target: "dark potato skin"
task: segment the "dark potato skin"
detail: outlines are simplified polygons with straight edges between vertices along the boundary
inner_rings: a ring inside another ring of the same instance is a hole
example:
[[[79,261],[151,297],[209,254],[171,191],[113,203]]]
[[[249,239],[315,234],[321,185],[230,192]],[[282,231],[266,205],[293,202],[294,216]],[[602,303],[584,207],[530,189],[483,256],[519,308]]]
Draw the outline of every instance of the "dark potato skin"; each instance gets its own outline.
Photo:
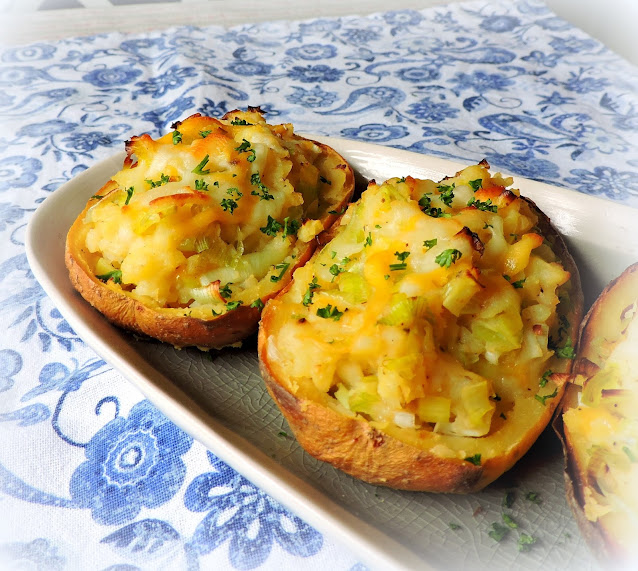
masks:
[[[234,310],[209,319],[202,319],[185,316],[180,312],[170,309],[147,306],[122,291],[109,286],[95,277],[95,272],[91,270],[87,254],[78,238],[81,234],[84,217],[94,201],[90,201],[72,225],[67,236],[65,251],[65,263],[69,272],[70,281],[83,298],[115,325],[141,335],[151,337],[178,347],[195,346],[203,349],[224,347],[238,343],[257,331],[261,310],[243,305]],[[329,228],[339,216],[333,212],[339,211],[348,204],[354,191],[354,174],[344,159],[328,146],[315,142],[327,154],[333,156],[336,167],[346,173],[346,182],[341,190],[340,201],[329,207],[333,213],[325,212],[320,216],[324,230]],[[317,246],[317,238],[308,242],[294,264],[290,266],[280,280],[281,289],[288,284],[294,270],[309,259]],[[99,194],[104,195],[114,188],[114,183],[110,180],[101,190]]]
[[[638,564],[638,550],[634,549],[633,556],[626,551],[626,546],[621,545],[612,530],[608,529],[602,521],[590,521],[585,514],[585,492],[588,486],[587,467],[579,463],[572,441],[573,437],[563,422],[562,414],[570,410],[578,407],[581,385],[574,382],[569,385],[562,403],[560,414],[556,417],[553,426],[562,443],[565,456],[565,479],[567,499],[582,534],[594,554],[606,568],[629,569]],[[638,262],[628,267],[623,273],[608,284],[585,315],[580,327],[578,348],[574,368],[572,381],[576,381],[576,375],[582,375],[586,378],[592,377],[603,363],[605,356],[601,354],[598,341],[602,338],[611,340],[620,338],[620,323],[618,317],[622,309],[633,302],[638,294]]]
[[[277,309],[277,297],[265,307],[259,327],[258,344],[261,371],[267,390],[281,411],[302,447],[313,457],[329,463],[354,477],[369,483],[402,490],[455,493],[469,493],[479,491],[513,466],[527,451],[550,422],[564,388],[564,384],[559,387],[559,396],[555,403],[549,402],[543,413],[518,442],[512,442],[506,454],[485,460],[479,466],[464,460],[439,456],[425,445],[421,448],[404,442],[375,428],[361,416],[353,417],[343,415],[328,405],[328,395],[323,402],[290,392],[284,379],[278,378],[269,357],[268,340],[271,335]],[[578,270],[562,238],[551,224],[549,218],[532,202],[526,199],[539,217],[539,229],[552,245],[553,250],[571,276],[570,309],[567,315],[570,323],[568,334],[575,340],[583,309],[583,298]],[[565,360],[563,373],[569,373],[571,361]],[[330,231],[324,243],[334,236],[336,224]],[[287,288],[277,296],[284,296]]]

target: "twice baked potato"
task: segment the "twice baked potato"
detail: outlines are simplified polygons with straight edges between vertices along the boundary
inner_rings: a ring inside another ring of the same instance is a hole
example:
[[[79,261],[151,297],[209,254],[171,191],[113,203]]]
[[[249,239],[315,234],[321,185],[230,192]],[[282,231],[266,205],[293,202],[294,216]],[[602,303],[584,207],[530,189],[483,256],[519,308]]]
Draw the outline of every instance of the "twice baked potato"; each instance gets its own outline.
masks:
[[[596,554],[607,567],[638,568],[638,422],[638,264],[634,264],[606,287],[588,312],[582,325],[572,384],[568,389],[563,405],[562,424],[558,423],[559,432],[563,438],[566,457],[566,477],[568,498],[582,532]]]
[[[91,198],[68,232],[65,259],[73,285],[83,297],[116,325],[178,346],[220,347],[237,343],[256,330],[263,304],[287,285],[294,269],[308,260],[316,246],[315,237],[337,219],[337,214],[350,199],[355,186],[352,170],[338,153],[324,145],[295,135],[291,125],[268,125],[258,107],[243,111],[231,111],[220,120],[196,114],[172,126],[173,130],[155,141],[147,133],[127,141],[124,167]]]
[[[440,182],[394,177],[380,185],[373,181],[330,232],[334,236],[305,266],[297,269],[292,283],[265,307],[260,325],[258,347],[261,370],[268,389],[288,421],[300,444],[312,455],[370,483],[408,490],[463,493],[479,490],[510,468],[529,448],[549,422],[562,396],[572,362],[573,343],[582,314],[582,294],[577,270],[561,238],[536,206],[508,187],[512,181],[489,173],[489,165],[484,161]]]

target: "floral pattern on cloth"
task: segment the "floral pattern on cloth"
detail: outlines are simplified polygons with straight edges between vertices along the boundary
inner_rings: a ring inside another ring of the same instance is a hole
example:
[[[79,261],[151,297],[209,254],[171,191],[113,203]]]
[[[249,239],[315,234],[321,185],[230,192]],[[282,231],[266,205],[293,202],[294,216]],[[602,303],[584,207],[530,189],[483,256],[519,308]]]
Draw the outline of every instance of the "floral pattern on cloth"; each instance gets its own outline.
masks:
[[[298,22],[270,22],[233,27],[183,27],[137,35],[108,34],[1,49],[0,58],[0,198],[0,320],[5,333],[0,348],[0,418],[5,432],[0,456],[0,497],[15,526],[3,528],[0,553],[9,566],[45,569],[298,568],[362,569],[352,554],[301,521],[178,429],[81,341],[37,283],[27,263],[24,247],[25,226],[40,202],[64,183],[121,148],[131,135],[149,132],[153,137],[165,133],[172,123],[196,112],[217,116],[236,108],[259,105],[271,122],[293,122],[298,131],[366,141],[472,163],[486,158],[494,168],[635,206],[638,200],[638,70],[534,0],[475,2],[432,8]],[[74,544],[63,540],[69,533],[82,538]]]

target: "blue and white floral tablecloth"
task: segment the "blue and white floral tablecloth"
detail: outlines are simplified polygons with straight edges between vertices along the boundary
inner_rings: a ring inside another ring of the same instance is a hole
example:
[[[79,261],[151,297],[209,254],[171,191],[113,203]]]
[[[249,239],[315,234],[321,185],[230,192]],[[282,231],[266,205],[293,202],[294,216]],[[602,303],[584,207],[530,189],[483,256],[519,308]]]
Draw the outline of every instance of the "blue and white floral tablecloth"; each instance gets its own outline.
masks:
[[[261,106],[271,122],[293,122],[298,131],[356,139],[467,161],[486,159],[498,169],[638,206],[638,70],[574,27],[552,15],[543,4],[532,0],[515,2],[477,2],[410,11],[299,22],[272,22],[226,29],[182,27],[140,35],[105,34],[0,50],[0,287],[0,418],[2,430],[0,453],[0,562],[8,569],[90,569],[128,571],[143,569],[354,569],[361,566],[347,548],[307,526],[162,416],[126,379],[106,365],[77,337],[35,281],[24,252],[25,226],[38,204],[67,180],[120,149],[131,134],[167,132],[171,123],[198,111],[217,116],[237,107]]]

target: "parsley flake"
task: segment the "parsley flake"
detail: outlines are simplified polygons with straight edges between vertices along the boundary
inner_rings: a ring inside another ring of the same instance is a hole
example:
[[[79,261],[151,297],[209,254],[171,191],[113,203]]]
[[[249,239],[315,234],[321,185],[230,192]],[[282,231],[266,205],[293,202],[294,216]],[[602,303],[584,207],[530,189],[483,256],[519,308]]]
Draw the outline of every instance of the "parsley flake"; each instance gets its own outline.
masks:
[[[530,550],[532,545],[538,540],[536,538],[525,533],[521,533],[517,543],[518,548],[519,552],[526,552]]]
[[[250,180],[251,184],[258,187],[258,191],[256,190],[251,191],[251,195],[259,196],[261,200],[270,200],[274,199],[274,195],[270,194],[269,190],[262,182],[259,173],[253,173]]]
[[[269,214],[267,224],[265,227],[260,227],[260,231],[265,234],[272,237],[276,236],[277,232],[283,229],[283,225],[271,216]]]
[[[127,194],[127,197],[124,204],[127,205],[129,204],[130,200],[131,199],[134,192],[134,187],[132,186],[124,190]]]
[[[159,180],[155,181],[148,179],[145,180],[146,183],[149,184],[150,188],[155,188],[163,185],[171,181],[169,176],[162,173]]]
[[[571,338],[568,337],[566,342],[564,346],[556,349],[556,354],[559,358],[570,359],[575,359],[575,351],[572,345]]]
[[[108,282],[111,278],[115,284],[121,284],[122,271],[117,269],[110,272],[104,274],[96,275],[96,278],[104,282]]]
[[[481,188],[482,188],[482,179],[474,179],[476,180],[469,181],[468,184],[472,189],[475,193],[476,192]]]
[[[227,299],[231,297],[232,293],[232,291],[230,287],[231,283],[228,283],[222,287],[219,288],[219,292],[221,296],[225,299]]]
[[[546,405],[546,400],[549,399],[556,397],[558,393],[558,388],[556,388],[553,392],[553,393],[547,395],[541,396],[537,394],[536,396],[535,394],[535,399],[542,403],[544,405]]]
[[[200,162],[192,171],[193,173],[198,174],[204,175],[210,173],[210,170],[205,168],[209,161],[209,156],[207,153],[205,156]]]
[[[437,245],[437,241],[438,241],[435,237],[434,239],[426,240],[423,242],[423,246],[427,248],[429,250],[435,246]]]
[[[451,185],[440,185],[436,188],[440,191],[440,198],[446,206],[451,206],[454,195],[454,191],[455,185],[454,183]]]
[[[533,492],[528,492],[525,497],[526,499],[527,500],[533,503],[538,504],[542,503],[542,501],[539,493],[535,492],[531,491]]]
[[[477,209],[482,211],[497,212],[499,206],[492,204],[492,200],[488,198],[486,201],[480,201],[473,197],[467,202],[467,206],[472,206]]]
[[[372,246],[372,241],[371,232],[368,232],[368,234],[366,238],[364,243],[364,247]]]
[[[256,299],[256,300],[251,303],[250,307],[260,309],[260,310],[264,308],[264,304],[260,297]]]
[[[233,199],[224,198],[220,203],[221,206],[224,211],[230,211],[230,214],[233,214],[234,210],[238,207],[238,203]]]
[[[199,134],[202,138],[206,138],[212,131],[212,129],[208,130],[203,130],[199,132]]]
[[[442,267],[450,268],[452,264],[456,263],[456,261],[462,257],[462,252],[456,249],[446,249],[435,258],[435,262]]]
[[[492,525],[492,530],[487,533],[493,539],[499,543],[505,536],[509,534],[510,530],[509,528],[495,521]]]
[[[238,301],[232,301],[227,303],[226,306],[226,310],[227,312],[235,310],[244,303],[240,300],[236,300]]]
[[[182,133],[176,130],[172,133],[172,141],[173,145],[176,145],[182,142]]]
[[[426,210],[430,208],[431,204],[431,200],[430,195],[433,193],[426,193],[419,199],[418,203],[422,210]]]
[[[461,529],[462,527],[462,526],[454,522],[449,522],[448,525],[450,529],[455,531]]]
[[[481,465],[481,453],[477,453],[473,455],[465,458],[464,460],[473,464],[477,466]]]
[[[244,119],[241,119],[236,117],[231,121],[231,125],[239,126],[248,125],[252,125]]]
[[[255,150],[251,147],[251,143],[245,139],[243,139],[241,144],[235,148],[236,152],[237,150],[240,154],[244,152],[250,153],[246,160],[249,162],[254,162],[256,158]]]
[[[335,321],[339,321],[343,314],[343,312],[339,311],[337,307],[333,307],[330,303],[326,307],[317,309],[316,315],[322,318],[327,319],[332,319]]]
[[[543,373],[543,374],[540,381],[539,382],[539,386],[542,387],[546,386],[549,380],[549,377],[553,374],[553,370],[548,370]]]
[[[195,190],[205,191],[209,190],[209,185],[202,179],[196,179],[195,182]]]
[[[290,264],[288,263],[282,262],[282,263],[275,265],[274,268],[278,270],[281,270],[279,274],[277,275],[272,275],[270,278],[271,282],[276,282],[280,281],[288,268]]]
[[[317,278],[316,275],[308,285],[308,288],[302,299],[302,304],[307,307],[312,303],[313,296],[314,294],[314,290],[321,287],[317,282]]]
[[[518,528],[518,524],[507,514],[503,513],[502,516],[503,521],[508,527],[512,529],[516,529]]]

